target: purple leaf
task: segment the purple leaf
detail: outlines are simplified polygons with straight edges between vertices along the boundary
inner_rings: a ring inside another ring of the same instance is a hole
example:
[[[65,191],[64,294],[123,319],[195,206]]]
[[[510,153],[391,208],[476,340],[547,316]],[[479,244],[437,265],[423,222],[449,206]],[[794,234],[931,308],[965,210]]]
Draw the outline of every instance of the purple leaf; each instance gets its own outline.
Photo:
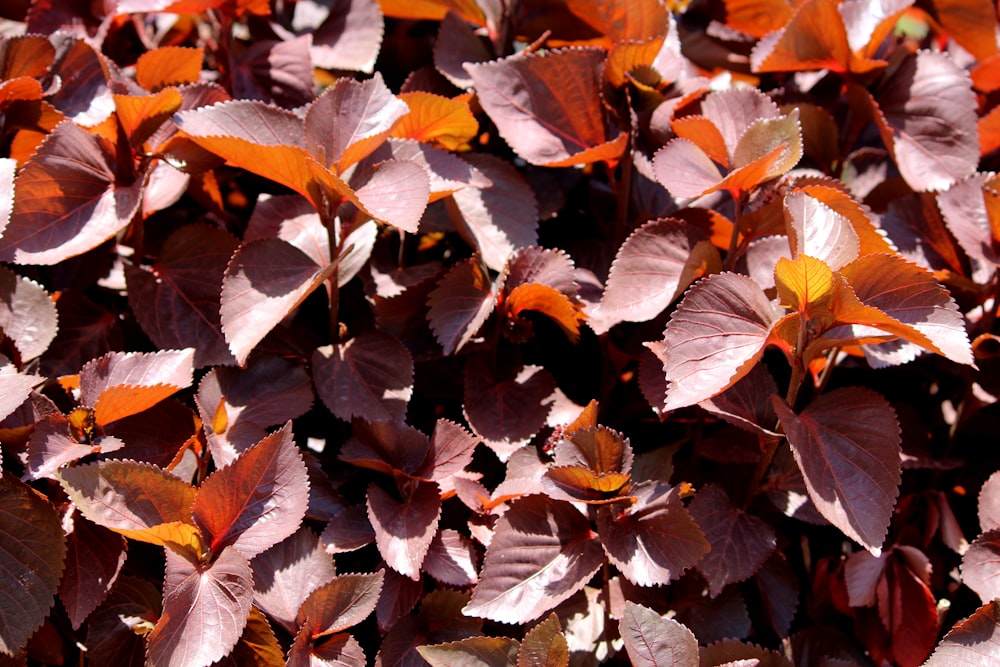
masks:
[[[161,596],[159,587],[145,580],[122,574],[104,604],[92,613],[88,619],[86,641],[88,659],[100,664],[130,666],[146,665],[146,644],[141,625],[152,627],[161,614]]]
[[[686,295],[672,315],[664,333],[664,340],[651,348],[662,361],[668,385],[666,400],[662,408],[666,411],[688,406],[710,398],[730,387],[747,373],[762,354],[772,326],[779,316],[778,310],[755,282],[743,275],[724,273],[711,276],[697,283]]]
[[[234,361],[222,332],[220,316],[220,294],[226,266],[238,246],[236,239],[226,232],[206,225],[197,224],[180,228],[168,238],[155,262],[150,267],[130,266],[126,268],[129,302],[141,327],[160,348],[195,348],[195,367],[230,363]]]
[[[780,551],[775,551],[756,574],[755,579],[763,607],[769,621],[776,634],[781,637],[788,637],[799,604],[800,594],[797,576],[794,570]]]
[[[296,532],[304,516],[308,502],[308,476],[304,462],[294,442],[290,424],[242,453],[234,462],[210,475],[200,486],[192,508],[192,514],[210,548],[217,552],[230,545],[249,560]]]
[[[79,442],[73,435],[69,419],[60,414],[47,417],[36,422],[28,441],[28,456],[27,479],[36,479],[53,477],[60,467],[101,450],[99,443]]]
[[[389,474],[397,471],[406,475],[412,475],[423,467],[429,451],[429,439],[421,431],[400,422],[391,422],[369,423],[358,421],[354,423],[354,437],[342,446],[339,457],[343,461]]]
[[[148,654],[150,662],[167,667],[207,667],[230,652],[241,636],[251,609],[253,596],[252,572],[245,557],[233,548],[224,548],[212,562],[201,564],[194,563],[168,547],[166,551],[166,569],[163,588],[163,613],[148,639]]]
[[[66,568],[59,587],[59,596],[69,616],[74,629],[78,629],[87,618],[104,600],[115,583],[126,558],[126,542],[124,538],[79,516],[74,516],[72,522],[73,529],[67,537]]]
[[[514,503],[498,522],[484,561],[479,583],[463,613],[506,623],[524,623],[536,619],[582,588],[605,560],[599,542],[593,537],[588,519],[570,504],[535,495],[520,499]]]
[[[971,616],[956,624],[941,641],[929,659],[924,663],[924,667],[989,667],[1000,660],[1000,602],[994,600],[981,607]]]
[[[664,618],[651,609],[627,600],[619,626],[619,630],[629,657],[634,667],[698,667],[698,642],[693,633],[682,624],[672,619]]]
[[[962,568],[962,581],[980,596],[982,600],[987,601],[1000,597],[1000,585],[997,580],[998,567],[1000,567],[1000,531],[993,529],[982,534],[973,542],[963,557]]]
[[[375,610],[376,619],[379,630],[384,633],[394,626],[413,609],[424,593],[423,579],[413,580],[390,569],[383,572],[384,576],[382,588]]]
[[[691,515],[704,532],[711,549],[698,564],[698,569],[708,580],[712,597],[717,596],[726,585],[745,580],[757,572],[776,547],[776,535],[769,524],[733,505],[726,493],[719,485],[709,484],[698,491],[688,507]]]
[[[423,560],[437,531],[441,510],[441,501],[437,484],[430,482],[420,482],[405,502],[399,503],[387,493],[375,485],[369,486],[367,503],[369,520],[374,528],[377,547],[387,565],[399,573],[414,579],[419,579]]]
[[[394,159],[415,162],[425,169],[429,176],[431,199],[436,200],[444,196],[466,188],[490,188],[494,182],[481,170],[473,166],[469,161],[482,162],[493,165],[493,161],[483,154],[468,154],[463,157],[415,139],[407,139],[391,137],[361,163],[367,166]],[[526,208],[533,200],[533,193],[525,183],[523,193],[528,199],[508,202],[511,206],[517,205],[521,208]],[[497,211],[498,216],[509,212],[509,210]],[[500,170],[507,164],[499,160]],[[520,178],[517,171],[510,172]]]
[[[26,361],[36,358],[45,352],[55,337],[58,329],[58,320],[55,302],[41,286],[30,280],[18,276],[7,269],[0,267],[0,331],[16,347],[22,361]]]
[[[976,173],[939,194],[937,198],[939,208],[947,226],[964,251],[974,260],[988,266],[1000,264],[1000,254],[991,230],[991,216],[990,209],[995,199],[994,191],[995,179],[986,174]]]
[[[361,622],[375,609],[383,583],[383,571],[372,574],[344,574],[333,577],[330,581],[316,589],[309,595],[298,610],[297,621],[300,626],[307,628],[311,638],[340,632]]]
[[[306,254],[318,265],[328,264],[331,260],[329,234],[314,206],[304,197],[293,195],[263,196],[259,199],[247,224],[243,237],[244,243],[256,240],[278,238],[291,244]]]
[[[653,165],[656,180],[666,188],[677,199],[698,197],[705,193],[713,190],[724,178],[720,169],[704,151],[690,140],[683,138],[675,138],[655,153]]]
[[[327,553],[334,554],[354,551],[375,542],[375,533],[368,518],[366,508],[361,506],[349,506],[332,517],[320,537]]]
[[[734,154],[741,138],[754,121],[779,118],[780,114],[778,107],[770,97],[761,91],[753,88],[734,88],[709,94],[702,102],[702,113],[719,131],[730,155]]]
[[[370,422],[394,421],[403,419],[413,388],[413,361],[407,349],[392,336],[376,331],[362,334],[342,344],[326,346],[317,349],[312,355],[313,379],[319,397],[335,415],[346,421],[358,417]]]
[[[470,341],[483,325],[495,306],[497,289],[484,269],[474,258],[454,266],[439,282],[428,298],[429,311],[427,316],[436,339],[442,347],[445,355],[453,354]]]
[[[52,506],[39,494],[7,473],[0,478],[0,533],[4,536],[0,544],[0,567],[11,584],[0,588],[0,655],[14,656],[48,616],[64,567],[64,559],[67,549],[59,518]]]
[[[310,0],[304,0],[296,3],[292,20],[292,28],[298,33],[309,32],[312,36],[312,58],[314,66],[326,69],[359,71],[371,73],[382,42],[384,22],[378,3],[373,0],[358,0],[330,5]]]
[[[598,513],[598,531],[602,545],[608,557],[631,582],[641,586],[650,586],[666,584],[675,579],[705,555],[709,547],[702,530],[684,507],[676,490],[656,481],[637,484],[631,492],[636,498],[635,504],[624,510],[602,508]]]
[[[754,433],[770,437],[779,437],[773,430],[777,422],[777,418],[770,397],[778,392],[777,384],[765,366],[758,364],[746,375],[723,392],[698,405],[734,425]]]
[[[451,477],[462,470],[471,463],[475,448],[481,441],[461,426],[449,420],[438,419],[431,437],[427,458],[414,475],[439,483]]]
[[[981,488],[978,498],[978,514],[981,531],[986,532],[1000,527],[1000,472],[994,472],[986,481]]]
[[[231,90],[235,98],[271,102],[290,108],[308,104],[313,98],[313,66],[310,49],[312,42],[310,34],[284,40],[259,40],[249,43],[238,41],[233,44],[230,59]]]
[[[364,652],[359,643],[350,635],[346,633],[340,633],[324,639],[322,643],[318,645],[314,644],[308,631],[308,627],[303,627],[289,650],[285,667],[365,667],[366,663]]]
[[[900,431],[895,412],[885,399],[869,389],[845,388],[832,391],[817,398],[797,416],[781,399],[774,399],[774,404],[796,460],[803,474],[810,498],[823,516],[848,536],[873,553],[877,552],[885,538],[901,479],[900,448]]]
[[[13,207],[14,197],[14,186],[17,167],[17,161],[10,158],[0,158],[0,236],[2,236],[4,230],[9,222]]]
[[[442,529],[434,536],[421,568],[437,581],[450,586],[462,587],[474,585],[478,582],[477,567],[477,559],[473,545],[465,536],[452,529]]]
[[[220,103],[198,109],[179,112],[175,117],[175,121],[185,134],[195,137],[223,136],[262,146],[293,146],[306,149],[305,129],[303,122],[298,116],[288,111],[255,101],[239,100]]]

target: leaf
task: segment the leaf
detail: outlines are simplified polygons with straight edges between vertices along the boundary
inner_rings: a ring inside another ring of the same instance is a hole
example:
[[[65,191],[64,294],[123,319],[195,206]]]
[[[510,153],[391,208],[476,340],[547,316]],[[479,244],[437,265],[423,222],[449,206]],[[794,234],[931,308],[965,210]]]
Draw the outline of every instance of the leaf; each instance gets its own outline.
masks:
[[[192,507],[193,520],[202,530],[207,545],[216,552],[230,546],[248,559],[267,550],[298,530],[308,503],[308,475],[301,455],[294,442],[290,424],[242,453],[234,462],[210,475],[201,485]]]
[[[422,658],[433,667],[517,667],[519,644],[516,640],[504,637],[472,637],[443,644],[418,646],[417,650]]]
[[[375,608],[376,624],[381,632],[386,632],[412,611],[423,595],[424,590],[423,580],[413,580],[390,569],[385,571],[382,589]]]
[[[769,524],[735,506],[721,486],[709,484],[698,491],[689,506],[690,514],[702,529],[711,549],[698,563],[697,568],[708,580],[712,597],[717,596],[726,585],[745,580],[758,571],[776,547],[776,534]]]
[[[131,146],[135,148],[141,147],[159,127],[169,120],[172,115],[180,109],[183,99],[177,88],[166,88],[153,95],[113,95],[118,120]]]
[[[402,503],[398,502],[387,493],[375,485],[369,485],[367,497],[368,517],[375,530],[375,539],[379,551],[388,566],[401,574],[415,580],[419,579],[423,560],[437,531],[441,512],[441,501],[437,484],[430,482],[423,482],[418,484],[411,494]]]
[[[17,161],[8,157],[0,158],[0,235],[2,235],[9,222],[13,207],[15,193],[14,191],[17,166]]]
[[[28,440],[28,462],[27,479],[54,478],[60,467],[92,454],[100,452],[112,452],[122,447],[123,443],[115,437],[99,436],[92,439],[86,432],[94,426],[92,413],[84,408],[78,408],[70,413],[69,419],[60,414],[51,415],[37,421]],[[77,421],[81,417],[83,424]]]
[[[230,87],[234,98],[260,100],[286,107],[299,107],[312,101],[314,96],[313,79],[313,64],[311,60],[311,34],[279,40],[259,39],[251,42],[237,41],[232,46],[229,71]]]
[[[367,180],[357,188],[356,195],[365,210],[375,219],[392,225],[406,232],[413,233],[417,232],[430,195],[430,178],[427,170],[415,161],[394,159],[383,163],[373,172],[366,174]]]
[[[42,376],[21,374],[12,363],[4,356],[0,355],[0,399],[0,418],[4,418],[13,412],[29,397],[33,388],[43,380]]]
[[[730,272],[711,276],[697,283],[686,295],[672,315],[664,333],[664,340],[651,348],[662,361],[668,385],[667,397],[662,409],[671,410],[690,405],[712,397],[730,387],[748,372],[760,357],[778,313],[759,286],[747,277]]]
[[[977,123],[971,80],[948,56],[940,53],[919,52],[905,57],[880,86],[874,97],[875,118],[886,146],[890,149],[902,176],[915,191],[944,190],[974,172],[979,160]]]
[[[667,189],[674,198],[693,198],[715,190],[723,179],[722,171],[703,150],[690,140],[682,138],[674,138],[655,153],[653,167],[656,180]]]
[[[630,492],[636,499],[635,504],[623,510],[603,509],[598,512],[598,531],[602,545],[608,557],[629,581],[640,586],[650,586],[666,584],[675,579],[701,559],[710,547],[698,525],[682,504],[677,489],[660,482],[652,481],[636,484]]]
[[[803,474],[809,495],[819,512],[846,535],[874,554],[878,551],[885,537],[897,495],[901,477],[900,456],[900,432],[895,412],[885,399],[871,390],[856,388],[836,389],[816,398],[798,416],[780,399],[774,399],[774,405],[797,463]]]
[[[566,295],[555,289],[546,285],[532,284],[521,284],[509,291],[502,304],[508,321],[508,330],[516,332],[523,320],[521,314],[525,311],[533,311],[547,316],[559,326],[572,344],[579,342],[579,324],[586,316]]]
[[[331,580],[311,593],[298,610],[297,621],[300,626],[308,629],[309,635],[313,638],[340,632],[361,622],[375,609],[383,583],[383,571],[372,574],[345,574],[336,576]]]
[[[142,412],[191,384],[193,380],[193,348],[181,350],[162,350],[150,353],[109,353],[84,365],[80,373],[80,400],[84,405],[93,406],[96,424],[103,425]]]
[[[323,283],[335,270],[336,264],[319,265],[293,245],[278,239],[259,239],[240,246],[227,267],[223,283],[221,301],[221,324],[230,348],[239,363],[243,365],[256,345],[313,291]]]
[[[33,359],[44,353],[55,338],[58,327],[58,317],[55,303],[48,293],[39,285],[33,281],[18,276],[5,268],[0,268],[0,328],[4,337],[13,343],[23,362]]]
[[[863,73],[878,67],[880,62],[856,57],[852,54],[847,32],[836,1],[830,0],[810,0],[801,4],[790,21],[780,28],[762,38],[751,52],[750,61],[752,72],[759,73],[777,71],[803,71],[827,69],[837,72],[851,71]]]
[[[72,520],[72,530],[67,537],[67,548],[64,573],[59,586],[59,596],[69,616],[73,628],[77,631],[87,618],[103,601],[115,584],[126,558],[126,543],[124,538],[79,516],[74,516]]]
[[[464,411],[466,419],[472,429],[502,460],[506,460],[513,452],[533,437],[542,426],[551,408],[551,404],[546,400],[556,389],[555,380],[543,367],[531,365],[521,367],[512,378],[507,376],[513,369],[505,368],[503,377],[496,377],[482,357],[474,357],[466,363],[464,375]]]
[[[937,203],[948,229],[969,257],[986,265],[1000,263],[995,246],[993,227],[997,224],[996,197],[992,194],[997,179],[987,174],[977,173],[938,194]]]
[[[166,568],[163,591],[163,613],[148,638],[148,658],[151,663],[164,666],[207,667],[230,652],[241,637],[251,609],[253,593],[252,574],[246,558],[233,548],[225,548],[210,563],[198,564],[170,549],[166,549]]]
[[[601,71],[605,58],[603,51],[592,49],[567,49],[538,54],[520,55],[486,63],[466,64],[465,68],[473,80],[479,102],[496,125],[500,134],[517,154],[532,164],[555,167],[618,159],[625,147],[628,138],[620,133],[608,136],[600,97]]]
[[[297,613],[304,600],[316,589],[332,580],[336,573],[333,558],[327,553],[317,536],[307,527],[302,527],[291,536],[253,558],[251,562],[254,585],[254,604],[290,632],[297,632],[298,628],[296,621]]]
[[[335,415],[347,421],[357,417],[373,422],[403,420],[413,388],[413,360],[405,347],[393,337],[377,331],[362,334],[342,344],[325,346],[315,350],[312,357],[313,379],[319,397]]]
[[[435,536],[429,548],[422,565],[422,569],[437,581],[450,586],[462,587],[475,585],[478,581],[477,566],[478,559],[472,542],[463,535],[452,529],[441,529]]]
[[[755,579],[763,607],[771,626],[777,635],[784,637],[789,635],[800,601],[800,593],[798,579],[795,572],[780,550],[775,550],[756,574]]]
[[[438,419],[431,437],[426,459],[415,474],[431,481],[441,482],[457,474],[472,462],[474,451],[480,440],[458,424],[446,419]]]
[[[978,515],[980,528],[983,533],[1000,527],[1000,471],[991,474],[983,484],[978,495]]]
[[[423,469],[427,459],[430,445],[427,436],[420,431],[401,422],[389,422],[369,423],[356,420],[353,425],[354,437],[342,446],[339,457],[342,461],[392,475],[397,471],[408,477]]]
[[[777,385],[769,371],[762,365],[758,364],[744,377],[725,391],[706,401],[699,403],[702,408],[743,429],[769,437],[778,437],[772,429],[777,422],[777,418],[770,400],[771,395],[778,392]]]
[[[984,60],[997,53],[998,45],[995,33],[996,17],[995,9],[989,2],[978,0],[971,2],[956,2],[952,0],[928,0],[917,5],[927,11],[933,19],[943,27],[945,32],[966,50],[972,54],[979,60]]]
[[[495,271],[501,271],[514,251],[537,244],[539,211],[536,197],[530,186],[512,165],[487,154],[469,154],[463,158],[488,179],[490,184],[481,188],[463,188],[453,193],[451,198],[445,201],[450,216],[459,232],[471,246],[478,250],[484,264]]]
[[[383,15],[378,3],[373,0],[355,1],[329,6],[310,0],[296,4],[292,19],[292,28],[299,33],[308,33],[312,35],[311,55],[314,66],[326,69],[362,71],[368,73],[372,72],[382,41],[384,29]]]
[[[637,667],[698,667],[698,643],[693,633],[682,624],[670,618],[664,618],[651,609],[627,600],[619,626],[619,631],[632,664]]]
[[[443,349],[445,355],[453,354],[470,341],[480,329],[495,307],[497,289],[482,266],[472,259],[455,265],[439,282],[428,298],[429,311],[427,316],[436,339]]]
[[[321,644],[315,645],[309,637],[308,628],[304,628],[297,636],[288,653],[286,667],[365,667],[366,663],[364,652],[359,643],[350,635],[346,633],[340,633],[324,639]]]
[[[568,503],[550,500],[543,496],[535,495],[517,500],[497,523],[480,575],[480,581],[463,613],[505,623],[526,623],[539,617],[582,588],[604,561],[603,552],[591,532],[588,520]]]
[[[927,659],[935,645],[936,633],[939,624],[935,596],[929,587],[930,563],[926,556],[915,547],[901,546],[891,551],[885,572],[885,584],[879,587],[879,612],[883,624],[889,632],[892,655],[898,665],[920,665]],[[926,572],[914,571],[911,555],[918,557],[920,568],[926,567]]]
[[[398,97],[409,106],[409,111],[391,131],[390,136],[434,144],[448,150],[457,150],[472,141],[478,132],[478,123],[472,113],[467,96],[450,98],[430,93],[420,91],[403,93]]]
[[[982,600],[987,601],[1000,597],[1000,588],[996,581],[997,564],[1000,559],[1000,533],[995,529],[990,529],[982,534],[970,545],[968,551],[963,555],[962,570],[962,582],[978,594]]]
[[[109,162],[102,140],[71,122],[65,121],[55,127],[14,180],[16,194],[10,220],[0,239],[0,260],[23,264],[55,264],[95,248],[128,225],[141,203],[142,178],[124,182],[129,174],[118,174]]]
[[[136,62],[136,82],[146,90],[154,92],[167,86],[197,83],[200,79],[204,49],[179,46],[164,46],[141,54]]]
[[[284,656],[281,648],[267,620],[257,608],[252,607],[242,634],[236,645],[229,654],[213,665],[220,667],[271,667],[280,664],[284,661]]]
[[[200,547],[200,536],[190,517],[196,491],[192,486],[152,465],[130,461],[106,461],[66,468],[58,473],[59,480],[70,499],[85,517],[97,524],[133,539],[159,545],[171,543],[197,551]]]
[[[599,306],[595,314],[603,331],[620,321],[641,322],[653,319],[680,295],[694,280],[702,268],[719,264],[718,254],[700,229],[675,219],[666,218],[648,222],[631,234],[620,247],[611,268]]]
[[[117,665],[144,665],[146,657],[146,637],[140,632],[147,632],[161,615],[161,597],[159,586],[123,573],[119,578],[104,604],[91,614],[87,623],[86,644],[88,651],[88,659],[100,664]]]
[[[518,653],[518,667],[568,667],[569,661],[569,649],[567,641],[563,634],[559,620],[554,612],[525,634]]]
[[[129,303],[143,331],[161,348],[194,348],[194,367],[199,368],[211,365],[228,364],[234,361],[221,328],[220,297],[226,266],[238,246],[236,239],[226,232],[206,225],[198,224],[182,227],[169,236],[155,262],[148,267],[134,265],[126,267]]]
[[[0,532],[5,536],[0,543],[0,567],[15,585],[8,585],[0,589],[0,654],[15,656],[49,614],[57,587],[63,572],[67,547],[58,516],[52,506],[39,494],[7,473],[0,478]]]
[[[794,252],[793,256],[806,255],[823,261],[835,272],[858,257],[860,246],[858,237],[848,219],[814,198],[803,192],[796,192],[785,196],[784,209],[789,239]]]
[[[947,633],[926,663],[923,667],[988,667],[1000,658],[1000,602],[994,600],[985,604],[969,617],[958,623]]]

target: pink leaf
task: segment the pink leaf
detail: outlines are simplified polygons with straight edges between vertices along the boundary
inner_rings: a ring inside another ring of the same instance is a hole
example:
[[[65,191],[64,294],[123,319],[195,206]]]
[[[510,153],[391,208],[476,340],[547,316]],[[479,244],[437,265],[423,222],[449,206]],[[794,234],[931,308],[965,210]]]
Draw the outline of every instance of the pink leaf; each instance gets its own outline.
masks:
[[[759,363],[746,375],[726,390],[699,404],[704,409],[745,430],[769,437],[779,437],[773,430],[777,420],[770,397],[778,392],[777,385],[767,368]]]
[[[1000,660],[1000,602],[994,600],[981,607],[970,617],[956,624],[941,641],[937,648],[923,667],[990,667]]]
[[[305,513],[308,501],[308,477],[305,465],[293,439],[290,423],[282,429],[244,452],[231,464],[211,474],[200,487],[192,509],[194,520],[201,529],[207,543],[216,553],[229,545],[247,558],[253,558],[297,531]]]
[[[374,610],[383,584],[383,571],[372,574],[344,574],[333,577],[330,581],[313,591],[306,599],[298,610],[297,621],[299,625],[308,628],[311,636],[316,637],[340,632],[361,622]]]
[[[978,496],[978,514],[981,531],[986,532],[1000,527],[1000,472],[994,472],[983,485]]]
[[[56,335],[58,328],[58,320],[55,302],[41,286],[30,280],[18,276],[5,268],[0,268],[0,330],[16,347],[22,361],[26,361],[36,358],[46,351]]]
[[[362,647],[352,636],[346,633],[340,633],[324,639],[321,644],[317,645],[312,642],[308,631],[308,627],[304,627],[295,640],[288,652],[286,667],[365,667],[366,659]]]
[[[506,623],[526,623],[539,617],[582,588],[604,561],[604,555],[599,543],[594,537],[588,519],[570,504],[551,500],[539,495],[532,495],[515,502],[498,522],[484,561],[479,583],[463,613]]]
[[[857,258],[860,248],[860,243],[857,235],[848,219],[816,199],[802,192],[795,192],[785,197],[784,206],[785,218],[788,229],[790,242],[795,251],[793,256],[808,255],[824,262],[835,271]]]
[[[287,146],[306,147],[305,132],[303,121],[291,112],[255,101],[240,100],[225,102],[178,113],[175,117],[178,126],[187,134],[193,137],[223,136],[265,146]]]
[[[347,421],[357,417],[373,422],[403,420],[413,387],[413,361],[407,349],[396,339],[386,334],[377,331],[362,334],[342,344],[318,348],[312,355],[313,379],[319,397],[335,415]]]
[[[441,512],[441,501],[437,484],[430,482],[423,482],[418,484],[410,496],[401,503],[377,486],[371,485],[368,490],[368,515],[374,529],[377,547],[387,565],[399,573],[414,579],[420,578],[421,565],[436,533]]]
[[[150,662],[167,667],[207,667],[230,652],[241,636],[251,608],[253,595],[252,573],[246,558],[236,550],[227,547],[211,563],[197,564],[171,549],[166,549],[166,571],[164,579],[163,613],[148,639],[148,654]]]
[[[233,45],[230,60],[230,87],[234,98],[272,102],[285,107],[296,107],[309,103],[313,97],[313,66],[310,50],[312,39],[309,34],[284,40],[256,40],[252,42],[237,41]]]
[[[318,265],[328,264],[331,260],[328,230],[324,226],[315,207],[304,197],[293,195],[260,197],[248,222],[243,237],[244,243],[256,240],[278,238],[291,244],[306,254]]]
[[[378,4],[373,0],[353,0],[347,3],[336,3],[331,6],[312,0],[307,0],[296,3],[292,20],[292,27],[297,33],[307,32],[312,35],[312,58],[314,66],[326,69],[372,72],[382,41],[384,26],[383,16]]]
[[[379,165],[374,171],[366,175],[366,180],[356,190],[356,196],[365,208],[375,219],[392,225],[405,232],[416,233],[430,195],[430,178],[426,169],[415,161],[393,159]]]
[[[43,380],[42,376],[19,373],[14,365],[4,356],[0,354],[0,418],[4,418],[13,412],[29,397],[33,388]]]
[[[823,516],[848,536],[873,553],[878,551],[885,537],[897,496],[901,475],[900,452],[900,432],[895,412],[885,399],[873,391],[857,388],[833,390],[815,400],[798,416],[781,399],[774,399],[774,404],[796,460],[803,474],[810,498]]]
[[[471,463],[475,448],[480,441],[460,425],[445,419],[438,419],[430,440],[430,445],[426,459],[416,474],[432,481],[441,482],[451,477],[462,470]]]
[[[695,667],[699,666],[698,653],[698,642],[693,633],[682,624],[672,619],[664,618],[654,611],[644,606],[628,601],[625,605],[624,612],[619,623],[619,630],[629,657],[634,667]]]
[[[973,542],[963,557],[962,568],[962,581],[980,596],[982,600],[987,601],[1000,597],[1000,584],[997,576],[1000,571],[1000,531],[993,529],[982,534]]]
[[[462,587],[474,585],[478,582],[476,552],[470,540],[453,529],[443,529],[436,534],[423,561],[422,569],[437,581],[450,586]]]
[[[716,163],[697,145],[685,138],[675,138],[655,153],[653,165],[654,173],[657,181],[661,184],[676,198],[694,198],[712,190],[723,180],[723,175]]]

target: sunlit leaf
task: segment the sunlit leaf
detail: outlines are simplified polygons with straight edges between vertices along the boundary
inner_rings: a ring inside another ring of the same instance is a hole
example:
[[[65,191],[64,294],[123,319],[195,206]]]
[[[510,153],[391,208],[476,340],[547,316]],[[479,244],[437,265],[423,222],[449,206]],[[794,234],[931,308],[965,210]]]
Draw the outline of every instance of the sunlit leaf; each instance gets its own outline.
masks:
[[[973,542],[963,557],[962,566],[962,581],[980,596],[981,600],[988,601],[1000,597],[1000,587],[996,580],[996,571],[997,565],[1000,560],[1000,533],[994,528],[983,533]]]
[[[520,645],[516,640],[504,637],[471,637],[466,639],[442,644],[417,646],[417,650],[422,658],[433,667],[518,667],[517,657]]]
[[[994,600],[985,604],[969,617],[956,624],[945,636],[926,663],[924,667],[988,667],[1000,657],[1000,602]]]
[[[354,0],[348,3],[334,3],[330,5],[312,0],[296,2],[292,19],[292,27],[298,34],[309,33],[312,37],[311,51],[313,64],[317,67],[340,70],[355,70],[371,73],[382,42],[384,22],[378,3],[373,0]]]
[[[917,5],[928,11],[931,17],[939,23],[948,35],[979,60],[983,60],[996,54],[998,46],[995,32],[997,20],[995,8],[988,0],[979,0],[959,2],[952,0],[925,0]]]
[[[361,622],[374,610],[383,582],[383,573],[380,571],[373,574],[344,574],[333,577],[330,581],[316,589],[308,596],[299,609],[297,619],[298,625],[307,627],[313,638],[342,631]]]
[[[442,529],[435,536],[429,548],[422,565],[422,569],[436,580],[447,585],[460,587],[471,586],[478,582],[478,559],[473,543],[462,534],[452,529]]]
[[[479,126],[469,107],[468,96],[456,98],[448,98],[424,92],[411,92],[402,94],[398,97],[409,106],[409,112],[395,126],[389,136],[436,144],[447,150],[455,150],[468,143],[476,136]]]
[[[1000,235],[994,232],[994,227],[1000,226],[1000,213],[997,209],[998,198],[995,193],[996,176],[986,173],[977,173],[938,195],[937,201],[946,225],[964,251],[972,258],[987,265],[992,264],[1000,264],[1000,255],[994,237]]]
[[[854,228],[846,218],[807,194],[797,191],[785,197],[784,208],[790,243],[796,255],[807,255],[821,260],[833,270],[837,270],[857,258],[860,248],[860,243]]]
[[[430,177],[426,169],[416,162],[408,160],[394,159],[381,164],[372,172],[365,174],[366,180],[356,190],[357,198],[367,212],[377,220],[385,222],[407,232],[416,233],[430,195]]]
[[[673,619],[665,618],[651,609],[627,600],[619,626],[619,631],[632,664],[636,667],[696,667],[700,664],[698,660],[698,643],[693,633],[682,624]]]
[[[58,516],[52,506],[39,494],[7,473],[0,478],[0,531],[5,537],[0,543],[0,566],[14,584],[5,586],[0,591],[0,654],[13,655],[20,650],[49,614],[57,587],[64,568],[64,559],[67,547]]]
[[[18,372],[15,366],[4,356],[0,355],[0,399],[0,415],[5,417],[16,410],[29,396],[33,388],[42,381],[42,376],[23,374]]]
[[[303,527],[291,536],[255,557],[251,562],[254,581],[254,604],[261,608],[269,617],[279,623],[290,632],[296,632],[298,627],[295,621],[299,607],[312,591],[330,581],[336,573],[332,557],[327,554],[317,536],[307,527]]]
[[[252,607],[249,614],[246,625],[236,645],[229,654],[213,665],[220,667],[272,667],[282,663],[284,659],[284,653],[273,632],[268,621],[257,608]]]
[[[182,96],[176,88],[166,88],[153,95],[136,96],[130,95],[114,95],[117,117],[132,147],[139,147],[165,122],[182,106]]]
[[[441,501],[437,484],[431,482],[421,482],[409,497],[400,502],[375,485],[369,487],[367,497],[368,516],[375,530],[376,543],[379,551],[388,566],[411,579],[418,579],[421,571],[421,565],[437,529],[441,511]]]
[[[573,304],[565,294],[547,285],[531,284],[522,284],[512,289],[506,296],[503,303],[504,310],[512,328],[516,326],[516,322],[524,311],[533,311],[548,316],[561,328],[571,342],[576,343],[579,339],[579,325],[586,315]]]
[[[165,46],[144,53],[136,60],[136,82],[145,89],[154,92],[167,86],[195,83],[200,80],[202,62],[204,55],[204,49],[179,46]]]
[[[901,479],[899,427],[895,412],[885,399],[871,390],[846,387],[829,392],[812,401],[798,416],[782,401],[775,399],[774,404],[796,460],[803,474],[810,498],[824,517],[851,538],[873,553],[880,548],[885,538]]]
[[[83,404],[94,408],[94,414],[97,424],[102,425],[143,411],[191,384],[193,380],[193,348],[188,348],[181,350],[162,350],[150,353],[110,353],[87,363],[80,372],[80,399]]]

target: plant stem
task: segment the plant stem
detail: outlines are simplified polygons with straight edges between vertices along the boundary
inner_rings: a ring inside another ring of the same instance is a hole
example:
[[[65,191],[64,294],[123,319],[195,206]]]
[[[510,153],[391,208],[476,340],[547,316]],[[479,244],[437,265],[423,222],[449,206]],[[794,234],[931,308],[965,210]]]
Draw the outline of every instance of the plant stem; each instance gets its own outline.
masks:
[[[734,269],[736,260],[738,256],[737,250],[739,243],[739,221],[742,215],[744,196],[742,193],[738,196],[733,195],[734,204],[733,229],[731,235],[730,242],[724,265],[724,271],[731,271]]]

